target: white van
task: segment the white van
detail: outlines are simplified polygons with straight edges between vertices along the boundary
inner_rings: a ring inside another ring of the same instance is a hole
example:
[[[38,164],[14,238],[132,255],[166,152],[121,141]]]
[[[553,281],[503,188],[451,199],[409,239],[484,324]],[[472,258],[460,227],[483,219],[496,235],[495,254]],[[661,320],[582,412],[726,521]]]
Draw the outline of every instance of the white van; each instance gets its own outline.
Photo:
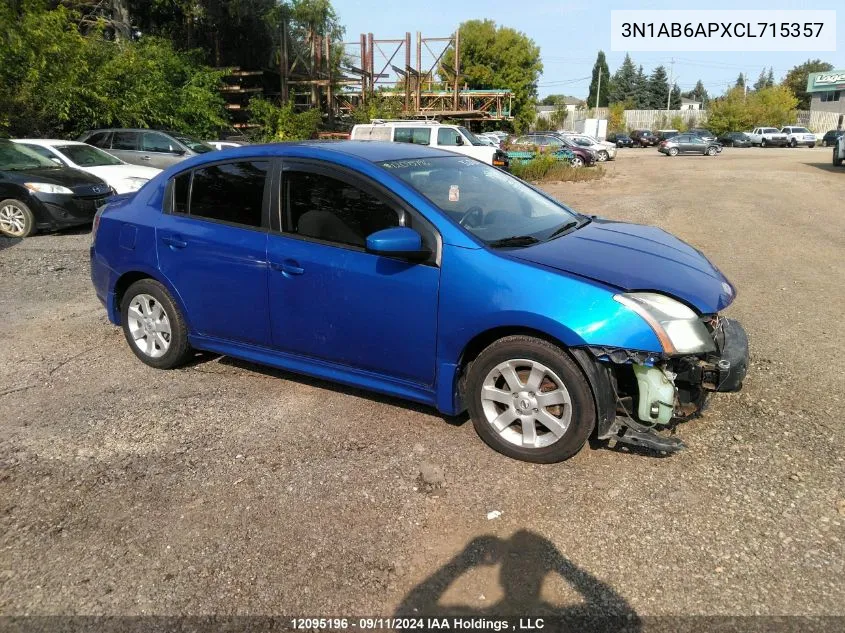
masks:
[[[374,119],[370,124],[356,124],[351,131],[351,140],[366,140],[400,142],[429,146],[465,155],[500,168],[508,168],[508,158],[506,153],[499,149],[484,143],[463,126],[447,125],[432,121],[420,120],[384,120]]]

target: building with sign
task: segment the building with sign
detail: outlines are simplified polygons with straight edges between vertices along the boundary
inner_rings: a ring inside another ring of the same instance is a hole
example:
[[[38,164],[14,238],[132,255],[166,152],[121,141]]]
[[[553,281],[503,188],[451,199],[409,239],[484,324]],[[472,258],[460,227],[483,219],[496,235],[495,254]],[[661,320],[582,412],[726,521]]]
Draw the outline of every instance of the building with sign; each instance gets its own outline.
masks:
[[[807,92],[811,94],[811,111],[841,113],[845,113],[845,70],[834,70],[832,71],[812,73],[808,75]]]

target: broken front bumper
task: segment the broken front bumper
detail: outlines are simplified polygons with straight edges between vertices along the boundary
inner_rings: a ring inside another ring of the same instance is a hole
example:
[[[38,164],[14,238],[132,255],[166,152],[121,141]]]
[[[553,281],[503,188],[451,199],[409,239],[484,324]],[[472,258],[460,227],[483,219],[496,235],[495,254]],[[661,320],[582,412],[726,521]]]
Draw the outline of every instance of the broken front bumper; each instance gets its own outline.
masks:
[[[629,350],[591,347],[573,354],[586,372],[594,391],[599,417],[597,437],[669,452],[680,450],[684,445],[678,438],[657,434],[657,430],[671,428],[677,423],[700,414],[711,392],[734,392],[740,390],[748,370],[749,350],[747,335],[738,321],[715,316],[707,323],[716,344],[716,351],[708,354],[669,357]]]

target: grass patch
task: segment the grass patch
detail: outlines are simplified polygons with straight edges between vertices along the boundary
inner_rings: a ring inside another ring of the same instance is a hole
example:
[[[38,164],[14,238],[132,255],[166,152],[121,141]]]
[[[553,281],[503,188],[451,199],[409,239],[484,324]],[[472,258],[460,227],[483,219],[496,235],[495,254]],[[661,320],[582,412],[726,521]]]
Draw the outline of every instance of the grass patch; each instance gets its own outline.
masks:
[[[527,162],[512,162],[510,169],[512,174],[524,180],[531,182],[581,182],[599,179],[605,175],[604,169],[598,166],[573,168],[567,162],[561,161],[550,155],[541,155]]]

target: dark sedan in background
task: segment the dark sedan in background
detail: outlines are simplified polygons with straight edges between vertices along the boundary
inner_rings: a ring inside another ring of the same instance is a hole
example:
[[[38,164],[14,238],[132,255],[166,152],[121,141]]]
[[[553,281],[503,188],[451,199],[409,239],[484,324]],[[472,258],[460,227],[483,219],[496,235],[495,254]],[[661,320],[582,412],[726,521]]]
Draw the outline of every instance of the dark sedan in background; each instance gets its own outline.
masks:
[[[839,137],[845,135],[845,130],[828,130],[824,135],[822,139],[822,143],[824,147],[831,147],[835,145]]]
[[[721,150],[721,146],[714,141],[709,142],[696,134],[688,133],[677,135],[669,139],[659,142],[658,151],[669,156],[676,156],[679,154],[687,154],[692,153],[713,156],[717,155]]]
[[[751,147],[751,140],[744,132],[728,132],[718,137],[717,142],[724,146],[739,147]]]
[[[633,147],[634,143],[633,139],[629,136],[625,134],[619,133],[609,133],[605,139],[609,142],[615,143],[618,148],[627,147]]]
[[[79,170],[61,166],[29,149],[9,141],[0,139],[0,234],[9,237],[27,237],[39,229],[52,230],[91,223],[98,209],[113,192],[105,182],[96,176]]]
[[[704,139],[707,143],[714,142],[718,139],[715,134],[709,130],[704,128],[693,128],[687,131],[690,134],[694,134]]]

